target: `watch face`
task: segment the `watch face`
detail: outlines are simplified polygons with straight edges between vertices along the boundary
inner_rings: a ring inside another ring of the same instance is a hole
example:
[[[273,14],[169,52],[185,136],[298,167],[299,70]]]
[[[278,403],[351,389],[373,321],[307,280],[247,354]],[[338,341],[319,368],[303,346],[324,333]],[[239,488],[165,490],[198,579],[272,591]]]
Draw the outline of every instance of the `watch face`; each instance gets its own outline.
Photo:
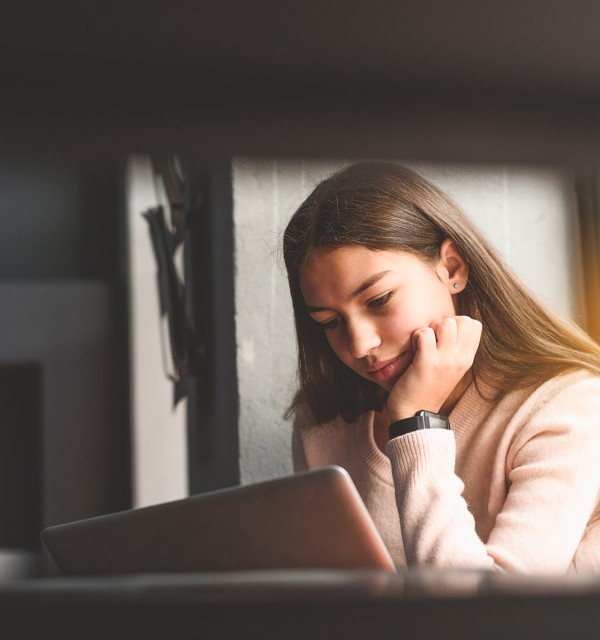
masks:
[[[423,421],[424,425],[420,428],[433,428],[450,429],[450,425],[448,417],[426,411],[421,411],[417,414]]]

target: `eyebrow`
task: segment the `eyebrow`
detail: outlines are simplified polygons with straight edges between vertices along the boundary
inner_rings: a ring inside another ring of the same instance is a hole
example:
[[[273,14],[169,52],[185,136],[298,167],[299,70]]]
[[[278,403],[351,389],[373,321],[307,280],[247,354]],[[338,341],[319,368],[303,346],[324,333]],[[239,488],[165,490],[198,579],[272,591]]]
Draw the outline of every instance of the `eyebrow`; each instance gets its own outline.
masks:
[[[355,298],[378,282],[380,280],[387,274],[391,273],[391,270],[384,270],[373,275],[366,280],[354,291],[350,294],[350,300]],[[330,310],[326,307],[312,307],[307,305],[307,310],[309,313],[313,313]]]

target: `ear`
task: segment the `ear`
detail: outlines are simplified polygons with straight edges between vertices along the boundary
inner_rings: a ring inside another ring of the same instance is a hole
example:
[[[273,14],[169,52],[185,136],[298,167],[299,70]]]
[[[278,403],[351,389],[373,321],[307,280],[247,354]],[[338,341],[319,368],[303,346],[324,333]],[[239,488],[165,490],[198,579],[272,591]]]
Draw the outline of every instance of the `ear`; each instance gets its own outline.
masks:
[[[450,239],[445,239],[442,243],[440,249],[440,259],[436,269],[440,278],[448,287],[451,294],[456,294],[462,291],[466,286],[469,273],[468,265],[456,246],[454,242]]]

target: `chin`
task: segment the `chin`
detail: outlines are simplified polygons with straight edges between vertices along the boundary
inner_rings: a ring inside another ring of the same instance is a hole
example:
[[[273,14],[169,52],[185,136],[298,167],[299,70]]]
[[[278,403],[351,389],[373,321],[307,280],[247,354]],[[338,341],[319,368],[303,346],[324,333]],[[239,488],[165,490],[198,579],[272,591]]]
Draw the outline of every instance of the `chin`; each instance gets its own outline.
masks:
[[[389,393],[392,389],[396,382],[398,378],[387,381],[386,381],[378,385],[379,386]]]
[[[389,393],[393,388],[401,377],[406,372],[410,365],[409,362],[404,368],[391,378],[381,383],[375,383],[379,386],[384,389]]]
[[[375,381],[368,375],[361,376],[366,379],[374,385],[383,389],[389,393],[392,389],[397,381],[400,377],[400,375],[380,383]]]

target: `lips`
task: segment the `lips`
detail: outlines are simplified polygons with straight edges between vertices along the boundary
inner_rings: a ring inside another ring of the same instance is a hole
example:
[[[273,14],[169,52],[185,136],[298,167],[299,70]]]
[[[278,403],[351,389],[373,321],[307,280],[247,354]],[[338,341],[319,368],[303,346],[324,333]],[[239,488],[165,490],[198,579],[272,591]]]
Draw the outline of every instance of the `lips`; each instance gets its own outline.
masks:
[[[381,384],[395,377],[402,370],[405,365],[405,357],[409,351],[405,351],[395,358],[385,361],[378,362],[368,368],[368,373],[373,380],[379,384]]]

